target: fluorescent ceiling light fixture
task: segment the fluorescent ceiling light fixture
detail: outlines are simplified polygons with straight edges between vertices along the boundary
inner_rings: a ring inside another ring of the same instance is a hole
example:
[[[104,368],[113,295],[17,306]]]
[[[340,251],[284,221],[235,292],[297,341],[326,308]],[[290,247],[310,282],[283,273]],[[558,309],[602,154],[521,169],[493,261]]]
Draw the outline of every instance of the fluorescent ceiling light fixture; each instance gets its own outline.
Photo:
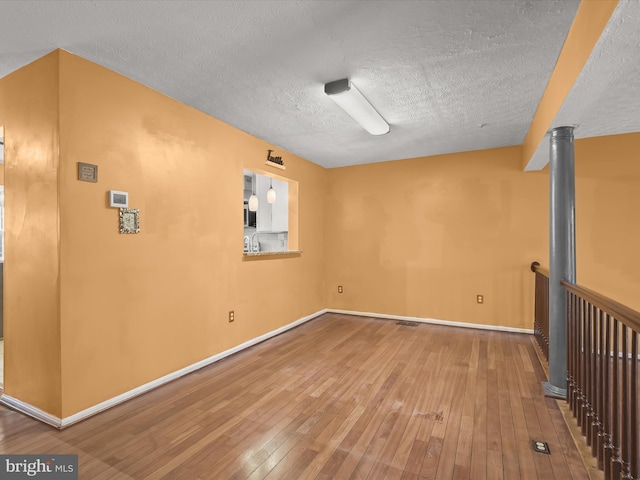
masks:
[[[349,79],[342,79],[325,84],[325,93],[359,124],[372,135],[382,135],[389,132],[389,125],[368,101]]]

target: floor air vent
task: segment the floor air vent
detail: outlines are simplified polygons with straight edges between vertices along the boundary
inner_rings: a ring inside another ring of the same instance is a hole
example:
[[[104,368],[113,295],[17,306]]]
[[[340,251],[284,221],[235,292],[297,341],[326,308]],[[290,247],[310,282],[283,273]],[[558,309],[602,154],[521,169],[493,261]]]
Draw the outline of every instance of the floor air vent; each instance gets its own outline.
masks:
[[[395,323],[398,325],[405,326],[415,327],[419,326],[417,322],[403,321],[399,321]]]

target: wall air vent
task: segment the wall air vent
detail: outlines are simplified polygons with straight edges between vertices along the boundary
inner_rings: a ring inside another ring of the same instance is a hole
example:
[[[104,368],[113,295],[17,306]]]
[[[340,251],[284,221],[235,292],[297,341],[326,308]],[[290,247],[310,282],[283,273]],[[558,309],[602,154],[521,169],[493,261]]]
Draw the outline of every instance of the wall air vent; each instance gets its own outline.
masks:
[[[397,325],[413,327],[417,327],[419,323],[415,322],[405,321],[399,321],[395,323],[397,324]]]

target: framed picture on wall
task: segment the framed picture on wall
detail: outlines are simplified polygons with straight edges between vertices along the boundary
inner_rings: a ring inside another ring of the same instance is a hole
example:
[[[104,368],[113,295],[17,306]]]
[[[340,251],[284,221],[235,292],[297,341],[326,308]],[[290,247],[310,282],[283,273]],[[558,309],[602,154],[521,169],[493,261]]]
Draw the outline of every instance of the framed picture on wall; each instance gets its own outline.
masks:
[[[139,223],[139,209],[120,208],[120,234],[136,234],[140,232]]]

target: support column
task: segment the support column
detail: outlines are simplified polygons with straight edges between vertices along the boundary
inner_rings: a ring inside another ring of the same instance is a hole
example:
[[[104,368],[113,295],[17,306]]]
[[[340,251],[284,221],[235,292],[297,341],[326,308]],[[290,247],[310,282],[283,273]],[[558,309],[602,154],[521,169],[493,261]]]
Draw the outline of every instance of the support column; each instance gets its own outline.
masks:
[[[563,278],[574,284],[576,279],[575,230],[575,184],[573,128],[566,126],[552,129],[550,133],[550,258],[549,307],[549,382],[543,382],[545,395],[558,398],[566,398],[567,388],[567,329],[566,294],[560,283]]]

